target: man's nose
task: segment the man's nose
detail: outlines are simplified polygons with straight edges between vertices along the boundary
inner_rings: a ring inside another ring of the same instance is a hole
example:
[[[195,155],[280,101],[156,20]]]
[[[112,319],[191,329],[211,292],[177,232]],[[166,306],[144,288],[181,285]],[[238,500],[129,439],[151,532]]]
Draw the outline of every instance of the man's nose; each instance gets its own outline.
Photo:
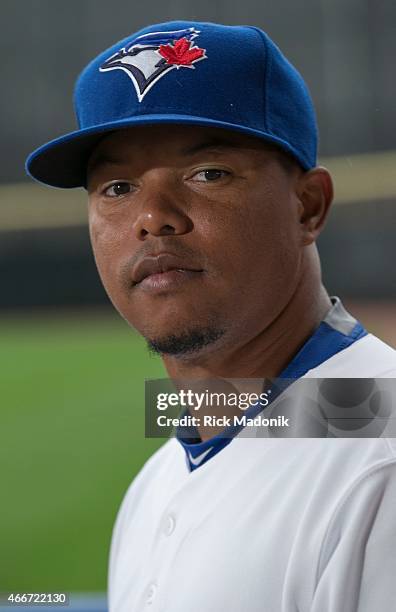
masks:
[[[153,185],[144,187],[141,193],[142,201],[141,199],[138,215],[133,225],[133,229],[138,240],[144,240],[147,236],[182,235],[192,231],[193,224],[190,218],[186,212],[181,198],[181,194],[177,192],[168,185],[163,184],[159,181],[155,181]]]

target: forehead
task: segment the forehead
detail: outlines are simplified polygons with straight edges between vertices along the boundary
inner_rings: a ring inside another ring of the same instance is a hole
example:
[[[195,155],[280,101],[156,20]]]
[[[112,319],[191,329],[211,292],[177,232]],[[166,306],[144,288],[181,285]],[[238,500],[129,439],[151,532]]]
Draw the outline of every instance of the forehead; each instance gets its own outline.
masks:
[[[243,150],[272,152],[274,146],[261,139],[233,131],[210,127],[171,125],[151,125],[149,126],[140,126],[113,132],[105,136],[91,153],[90,166],[103,154],[116,156],[121,162],[124,157],[137,152],[153,154],[157,151],[168,154],[191,155],[203,150],[211,149],[243,151]]]

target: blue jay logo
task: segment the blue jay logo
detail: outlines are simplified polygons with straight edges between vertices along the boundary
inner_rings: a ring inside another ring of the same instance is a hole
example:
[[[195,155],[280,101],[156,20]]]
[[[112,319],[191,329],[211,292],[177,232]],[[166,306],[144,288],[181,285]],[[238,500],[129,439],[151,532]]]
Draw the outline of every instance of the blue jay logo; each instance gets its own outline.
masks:
[[[187,68],[194,69],[194,63],[207,58],[205,49],[200,48],[193,43],[200,31],[192,27],[191,28],[168,32],[156,32],[143,35],[139,37],[128,47],[124,47],[105,61],[98,69],[102,72],[117,69],[123,70],[131,79],[135,88],[140,103],[153,85],[168,72],[173,69]]]

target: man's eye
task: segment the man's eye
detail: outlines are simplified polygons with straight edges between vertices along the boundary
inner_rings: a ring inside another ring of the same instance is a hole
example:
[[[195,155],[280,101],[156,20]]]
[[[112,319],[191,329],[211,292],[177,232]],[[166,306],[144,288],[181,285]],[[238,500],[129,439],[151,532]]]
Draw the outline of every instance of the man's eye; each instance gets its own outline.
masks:
[[[111,185],[104,190],[104,195],[108,197],[118,197],[130,193],[134,187],[130,183],[126,182],[116,182]]]
[[[230,173],[224,170],[218,169],[212,168],[214,169],[208,169],[197,172],[193,177],[193,179],[199,182],[213,182],[230,174]]]

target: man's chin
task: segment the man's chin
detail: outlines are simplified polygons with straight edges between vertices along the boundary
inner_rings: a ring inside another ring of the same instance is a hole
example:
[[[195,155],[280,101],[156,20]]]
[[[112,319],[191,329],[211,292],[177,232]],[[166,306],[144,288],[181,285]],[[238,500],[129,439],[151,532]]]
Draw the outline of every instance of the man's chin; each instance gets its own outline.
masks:
[[[146,338],[147,345],[151,353],[180,357],[196,354],[211,345],[215,343],[224,335],[225,331],[217,327],[209,327],[205,328],[196,328],[180,333],[170,334],[153,338]]]

